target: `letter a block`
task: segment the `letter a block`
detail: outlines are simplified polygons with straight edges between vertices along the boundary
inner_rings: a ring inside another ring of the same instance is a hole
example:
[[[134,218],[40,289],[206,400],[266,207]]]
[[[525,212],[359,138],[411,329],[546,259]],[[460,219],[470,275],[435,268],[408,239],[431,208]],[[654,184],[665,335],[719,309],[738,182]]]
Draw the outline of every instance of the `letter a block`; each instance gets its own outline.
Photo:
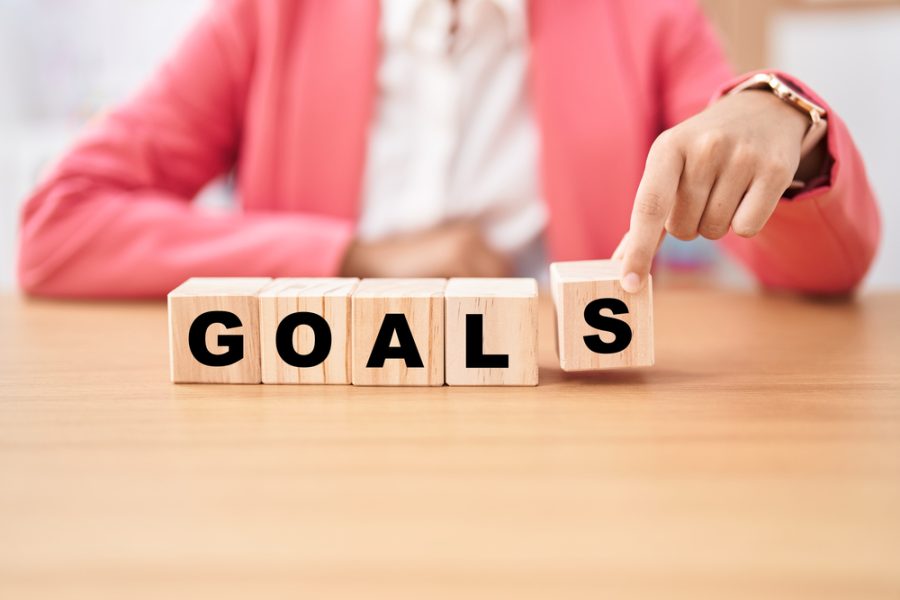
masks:
[[[360,282],[352,298],[352,384],[357,385],[390,385],[441,386],[444,382],[444,299],[445,279],[367,279]]]
[[[257,384],[261,382],[258,325],[259,310],[257,294],[272,280],[268,278],[192,278],[168,294],[170,361],[171,380],[176,383],[234,383]]]
[[[285,278],[275,280],[259,294],[260,322],[260,340],[262,367],[262,382],[268,384],[351,384],[350,349],[351,295],[359,280],[354,278]]]
[[[654,364],[652,297],[652,281],[648,281],[642,291],[636,294],[627,294],[620,285],[621,262],[609,260],[586,261],[553,263],[550,268],[552,295],[556,314],[557,346],[561,368],[565,371],[582,371],[649,366]]]
[[[533,386],[538,384],[537,348],[538,344],[538,298],[537,281],[526,278],[457,278],[450,280],[445,293],[446,381],[449,385],[494,386],[512,385]]]

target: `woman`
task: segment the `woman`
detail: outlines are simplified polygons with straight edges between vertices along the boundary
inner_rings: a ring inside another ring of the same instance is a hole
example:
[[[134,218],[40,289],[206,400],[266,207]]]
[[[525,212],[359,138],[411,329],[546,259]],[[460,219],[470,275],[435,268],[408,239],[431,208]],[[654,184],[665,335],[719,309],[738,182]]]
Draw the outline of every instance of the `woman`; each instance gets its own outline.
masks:
[[[843,122],[805,85],[783,74],[732,78],[710,26],[693,0],[562,2],[555,0],[221,0],[203,18],[176,53],[138,96],[108,116],[83,138],[36,191],[24,208],[19,271],[22,288],[33,294],[70,297],[159,297],[189,276],[411,276],[504,275],[545,261],[616,256],[623,259],[623,287],[632,292],[643,286],[661,236],[717,238],[767,286],[817,293],[844,293],[856,287],[870,265],[880,236],[877,209],[860,157]],[[208,181],[234,171],[241,212],[213,216],[190,203]],[[787,89],[801,98],[783,99],[772,92]]]

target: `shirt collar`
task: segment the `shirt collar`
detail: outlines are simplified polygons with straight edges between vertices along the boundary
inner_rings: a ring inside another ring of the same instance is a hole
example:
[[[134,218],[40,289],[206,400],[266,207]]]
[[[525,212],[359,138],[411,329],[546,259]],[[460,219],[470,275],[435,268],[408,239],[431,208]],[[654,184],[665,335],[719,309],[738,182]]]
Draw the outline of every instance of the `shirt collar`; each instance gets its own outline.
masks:
[[[429,16],[428,11],[439,10],[437,11],[449,10],[449,0],[381,0],[382,22],[382,35],[388,40],[394,42],[407,42],[412,39],[416,27],[420,25],[421,20]],[[502,14],[506,29],[508,41],[512,43],[520,41],[527,35],[527,0],[458,0],[461,4],[461,19],[472,18],[481,3],[490,3]]]

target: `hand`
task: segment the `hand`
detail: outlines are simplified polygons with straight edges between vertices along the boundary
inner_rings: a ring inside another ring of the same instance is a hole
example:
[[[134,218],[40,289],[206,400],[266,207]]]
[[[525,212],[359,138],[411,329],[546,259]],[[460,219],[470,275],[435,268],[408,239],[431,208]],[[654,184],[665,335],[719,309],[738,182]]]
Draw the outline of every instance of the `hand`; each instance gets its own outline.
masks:
[[[476,223],[468,222],[455,222],[417,233],[393,237],[373,242],[353,242],[346,253],[342,269],[342,275],[360,277],[503,277],[510,274],[511,268],[506,258],[487,244]]]
[[[681,240],[690,240],[700,236],[714,240],[723,237],[730,229],[739,236],[752,237],[761,231],[795,176],[820,168],[824,157],[824,145],[809,154],[801,169],[801,144],[809,125],[808,117],[766,91],[747,91],[722,98],[703,112],[660,135],[652,145],[634,203],[629,230],[612,257],[623,260],[622,287],[630,293],[638,292],[645,283],[654,256],[666,232]]]

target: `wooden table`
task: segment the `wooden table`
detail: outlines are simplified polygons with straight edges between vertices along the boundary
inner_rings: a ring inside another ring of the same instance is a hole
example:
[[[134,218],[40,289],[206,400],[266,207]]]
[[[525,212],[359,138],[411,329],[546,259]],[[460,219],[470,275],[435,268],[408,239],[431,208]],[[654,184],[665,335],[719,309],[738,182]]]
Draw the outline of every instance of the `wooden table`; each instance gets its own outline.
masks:
[[[161,303],[70,303],[1,297],[0,312],[0,598],[149,597],[435,598],[439,597],[900,598],[900,294],[867,295],[853,302],[804,301],[779,296],[659,288],[656,295],[657,366],[651,370],[567,376],[556,369],[548,307],[542,314],[542,385],[524,389],[416,389],[278,386],[176,386],[167,382],[166,307]]]

